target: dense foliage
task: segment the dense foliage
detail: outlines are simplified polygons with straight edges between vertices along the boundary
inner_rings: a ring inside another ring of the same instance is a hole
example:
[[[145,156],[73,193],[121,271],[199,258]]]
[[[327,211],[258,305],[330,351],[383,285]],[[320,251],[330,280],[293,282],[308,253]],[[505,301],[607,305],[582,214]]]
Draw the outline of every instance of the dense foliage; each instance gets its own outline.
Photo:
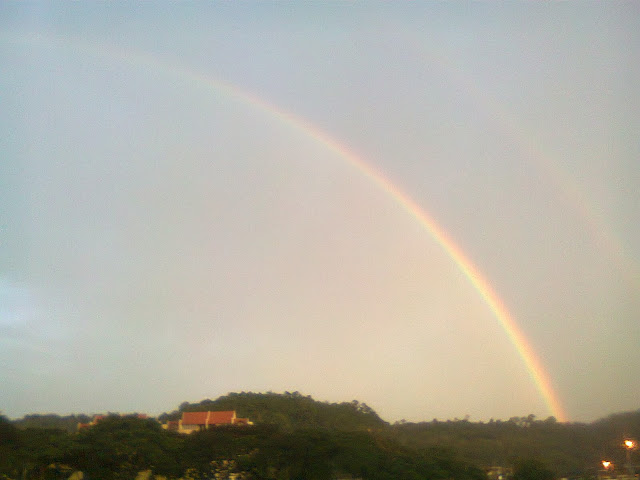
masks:
[[[554,480],[554,474],[544,463],[539,460],[533,459],[522,459],[515,463],[513,475],[513,480]]]
[[[354,400],[350,402],[336,403],[319,402],[298,392],[279,394],[269,392],[265,394],[261,393],[242,392],[220,397],[215,400],[204,400],[195,404],[184,403],[180,405],[179,410],[159,416],[160,421],[179,419],[183,411],[224,410],[236,410],[238,417],[246,417],[259,424],[272,424],[277,425],[285,429],[317,427],[343,430],[378,429],[387,425],[376,412],[365,404]]]
[[[67,479],[72,471],[83,471],[86,479],[135,479],[139,472],[148,471],[166,478],[202,479],[217,478],[264,479],[273,480],[355,478],[379,480],[404,479],[425,479],[483,480],[485,474],[479,469],[460,461],[450,452],[432,450],[420,452],[404,447],[388,436],[384,430],[387,426],[371,408],[358,402],[335,404],[321,403],[300,394],[246,394],[242,393],[192,405],[183,404],[179,411],[206,409],[215,410],[232,409],[256,422],[254,426],[224,426],[187,435],[182,435],[164,430],[156,420],[131,417],[110,416],[75,434],[59,429],[18,428],[4,419],[2,462],[0,466],[0,478]],[[179,412],[163,416],[169,418]]]
[[[15,426],[22,429],[29,428],[44,428],[65,430],[69,432],[76,432],[78,423],[86,423],[90,421],[91,417],[87,415],[75,415],[61,416],[53,414],[45,414],[43,415],[37,414],[27,415],[20,419],[13,422]]]
[[[511,468],[514,480],[549,480],[560,477],[594,478],[603,457],[622,467],[626,458],[621,441],[626,437],[640,438],[640,411],[614,415],[590,424],[560,423],[551,418],[537,421],[533,415],[485,423],[465,420],[386,424],[370,407],[356,401],[336,404],[319,402],[295,392],[282,394],[239,393],[193,404],[183,403],[178,410],[161,416],[163,420],[179,417],[183,410],[237,410],[238,416],[251,418],[256,425],[219,427],[189,435],[182,435],[164,430],[156,420],[113,415],[77,433],[70,433],[70,419],[87,421],[87,416],[57,417],[53,415],[32,415],[14,422],[0,416],[0,479],[67,479],[73,471],[83,471],[86,479],[134,479],[143,470],[170,479],[236,478],[241,479],[318,479],[347,478],[376,479],[433,479],[480,480],[486,477],[481,467],[498,466]]]
[[[544,465],[558,477],[590,477],[596,475],[603,459],[610,460],[621,469],[626,460],[622,443],[625,437],[640,438],[640,411],[617,414],[590,424],[578,423],[559,423],[552,417],[545,420],[536,420],[532,414],[527,417],[514,417],[507,421],[473,422],[466,420],[397,424],[390,427],[391,435],[402,444],[414,449],[426,449],[435,446],[453,448],[464,461],[483,466],[497,465],[513,467],[525,459],[534,459]]]

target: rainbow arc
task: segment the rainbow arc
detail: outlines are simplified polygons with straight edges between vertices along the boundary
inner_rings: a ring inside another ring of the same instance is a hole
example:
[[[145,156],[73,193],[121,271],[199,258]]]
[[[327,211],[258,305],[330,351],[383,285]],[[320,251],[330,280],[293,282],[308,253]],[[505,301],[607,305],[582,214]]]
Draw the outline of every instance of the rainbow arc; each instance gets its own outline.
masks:
[[[549,411],[553,415],[560,421],[566,421],[567,417],[548,374],[528,341],[504,303],[487,280],[447,233],[426,211],[381,172],[317,126],[306,120],[282,109],[235,85],[221,81],[182,67],[165,63],[150,55],[126,51],[102,45],[92,45],[81,42],[72,42],[56,40],[58,44],[82,53],[109,58],[157,73],[162,73],[179,78],[188,83],[211,90],[218,94],[251,106],[265,112],[287,125],[292,129],[314,140],[345,161],[384,192],[408,214],[414,218],[442,248],[464,274],[470,283],[482,298],[499,323],[516,349]],[[47,45],[55,41],[47,38]],[[26,41],[34,42],[34,38]]]

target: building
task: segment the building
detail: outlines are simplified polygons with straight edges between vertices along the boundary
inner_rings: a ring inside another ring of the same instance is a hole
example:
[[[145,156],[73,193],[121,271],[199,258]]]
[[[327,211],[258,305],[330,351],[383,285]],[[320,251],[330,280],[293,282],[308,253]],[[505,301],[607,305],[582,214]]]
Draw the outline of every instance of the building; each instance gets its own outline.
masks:
[[[168,430],[186,434],[198,431],[206,430],[213,427],[231,425],[252,425],[253,423],[247,418],[238,418],[235,411],[199,411],[197,412],[183,412],[181,419],[173,421],[169,421],[162,427]]]

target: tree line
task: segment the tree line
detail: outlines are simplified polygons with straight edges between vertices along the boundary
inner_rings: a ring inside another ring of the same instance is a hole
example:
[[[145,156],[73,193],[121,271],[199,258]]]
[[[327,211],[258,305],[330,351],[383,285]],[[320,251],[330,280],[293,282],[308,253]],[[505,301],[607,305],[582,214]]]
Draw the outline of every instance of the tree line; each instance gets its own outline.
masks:
[[[143,470],[170,479],[185,479],[236,478],[244,480],[272,479],[277,480],[354,478],[379,480],[404,479],[425,479],[485,480],[481,469],[458,459],[451,451],[436,449],[420,452],[402,445],[386,434],[387,424],[366,404],[357,401],[338,403],[319,402],[297,392],[281,394],[270,393],[262,394],[242,392],[192,404],[184,403],[176,410],[159,416],[160,421],[179,418],[184,411],[213,410],[236,410],[238,417],[248,417],[254,422],[253,426],[223,426],[183,436],[163,429],[157,420],[111,415],[91,427],[75,432],[71,424],[89,420],[86,416],[31,415],[15,422],[0,417],[0,447],[0,479],[66,479],[75,471],[83,471],[85,479],[134,479]]]
[[[285,429],[273,424],[246,426],[223,426],[187,435],[182,435],[164,430],[157,421],[132,417],[111,416],[75,434],[53,429],[19,429],[5,419],[0,419],[0,479],[67,479],[75,471],[83,471],[85,479],[99,480],[134,479],[144,470],[168,479],[223,479],[326,480],[340,478],[384,480],[407,479],[411,480],[426,479],[484,480],[484,474],[480,469],[459,460],[446,451],[423,452],[419,454],[380,434],[366,431],[336,430],[318,427]]]
[[[468,420],[438,421],[411,423],[401,422],[389,427],[390,435],[404,446],[417,450],[437,446],[454,449],[462,460],[478,465],[493,465],[514,466],[522,459],[535,459],[541,462],[559,478],[594,478],[602,467],[601,460],[610,460],[618,473],[624,473],[627,453],[623,445],[624,438],[640,439],[640,410],[634,412],[618,413],[591,423],[581,423],[557,422],[554,417],[538,420],[532,415],[525,417],[513,417],[507,421],[472,422]],[[632,464],[640,464],[640,451],[631,452]]]
[[[640,411],[617,414],[589,424],[557,422],[553,417],[538,421],[533,415],[512,418],[506,421],[472,422],[467,419],[413,423],[401,422],[390,425],[366,404],[356,401],[337,403],[319,402],[297,392],[283,394],[242,392],[194,403],[183,403],[176,410],[160,415],[159,421],[178,419],[184,411],[213,410],[236,410],[238,417],[249,417],[256,425],[220,427],[186,436],[163,430],[156,420],[112,415],[92,427],[76,432],[76,423],[89,421],[89,416],[30,415],[14,422],[0,416],[0,479],[67,479],[72,471],[83,471],[86,479],[134,479],[138,472],[145,471],[171,479],[237,478],[242,479],[323,479],[340,478],[389,479],[393,478],[475,480],[486,479],[485,468],[492,466],[511,467],[514,480],[549,480],[553,478],[595,478],[602,459],[607,459],[621,467],[625,461],[625,452],[621,445],[624,437],[640,438]]]
[[[214,400],[206,399],[196,403],[183,402],[178,409],[168,413],[164,413],[158,417],[159,421],[176,420],[180,418],[183,412],[193,411],[220,410],[236,410],[238,417],[245,417],[258,424],[270,424],[277,425],[286,430],[296,428],[325,428],[341,430],[381,429],[387,426],[387,422],[383,421],[374,410],[364,403],[354,400],[350,402],[334,403],[316,401],[310,396],[303,395],[298,392],[286,392],[282,394],[270,392],[264,393],[243,392],[227,394]]]

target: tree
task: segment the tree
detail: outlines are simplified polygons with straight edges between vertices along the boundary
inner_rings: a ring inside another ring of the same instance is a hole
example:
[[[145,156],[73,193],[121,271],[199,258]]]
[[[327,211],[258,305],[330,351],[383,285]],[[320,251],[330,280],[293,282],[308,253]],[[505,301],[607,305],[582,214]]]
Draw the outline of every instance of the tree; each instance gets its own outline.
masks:
[[[84,472],[89,478],[112,479],[126,479],[135,478],[139,471],[151,470],[155,473],[168,475],[179,474],[182,468],[179,461],[180,438],[162,430],[159,424],[153,420],[133,417],[124,417],[112,416],[101,421],[96,425],[83,431],[77,436],[75,448],[69,457],[69,462],[76,468]]]
[[[5,475],[13,476],[17,474],[19,467],[20,460],[19,457],[19,436],[17,430],[6,417],[0,415],[0,479]]]
[[[4,416],[0,414],[0,446],[13,446],[17,444],[18,438],[18,433],[16,427]]]
[[[523,459],[516,462],[514,468],[513,480],[554,480],[555,476],[553,472],[544,465],[544,463],[536,459]]]

